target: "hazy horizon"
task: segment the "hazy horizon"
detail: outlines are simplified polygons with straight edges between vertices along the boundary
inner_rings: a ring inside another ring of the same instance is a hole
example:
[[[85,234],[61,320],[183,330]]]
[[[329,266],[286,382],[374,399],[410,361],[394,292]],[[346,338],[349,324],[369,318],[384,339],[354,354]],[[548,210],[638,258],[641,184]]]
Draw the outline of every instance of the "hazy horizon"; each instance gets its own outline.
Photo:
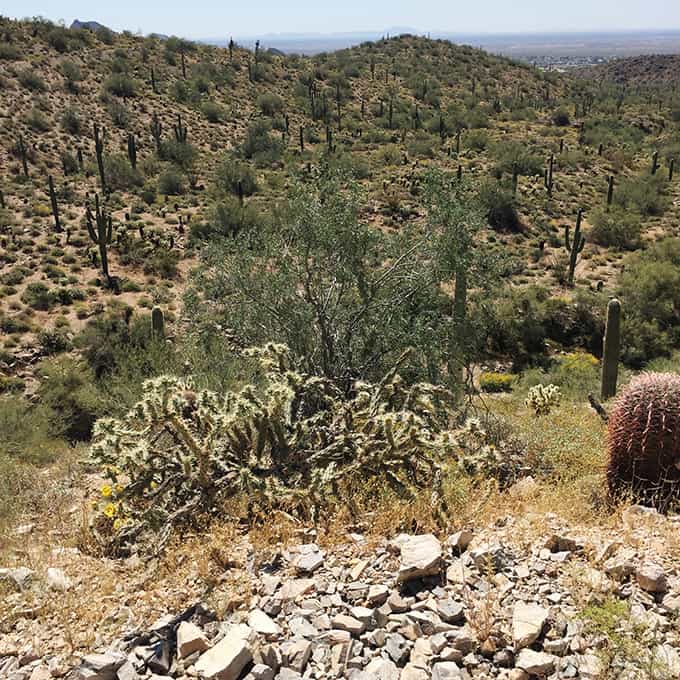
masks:
[[[568,5],[556,7],[534,0],[527,0],[510,5],[506,0],[491,0],[481,3],[461,5],[443,0],[427,0],[416,5],[379,0],[369,3],[350,0],[337,5],[320,7],[308,0],[292,1],[284,4],[269,0],[229,7],[212,0],[195,0],[189,13],[183,3],[136,2],[121,0],[113,6],[103,5],[97,7],[84,0],[63,0],[55,10],[53,0],[26,1],[6,0],[1,13],[12,18],[39,16],[70,25],[73,20],[97,21],[117,31],[128,29],[134,32],[172,34],[199,40],[209,40],[223,36],[248,37],[263,36],[375,34],[409,31],[420,34],[453,35],[503,35],[615,33],[680,30],[680,2],[671,8],[667,0],[602,0],[596,4],[589,0],[574,0]]]

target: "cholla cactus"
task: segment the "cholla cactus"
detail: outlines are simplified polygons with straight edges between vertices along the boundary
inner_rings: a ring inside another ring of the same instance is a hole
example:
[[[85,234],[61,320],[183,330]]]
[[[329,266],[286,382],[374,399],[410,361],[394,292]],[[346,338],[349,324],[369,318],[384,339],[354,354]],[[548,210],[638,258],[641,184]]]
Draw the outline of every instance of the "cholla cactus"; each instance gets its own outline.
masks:
[[[111,553],[125,554],[134,542],[153,535],[156,547],[162,546],[172,528],[202,514],[218,512],[231,497],[246,499],[250,510],[281,508],[309,518],[328,508],[338,499],[349,499],[359,486],[379,481],[403,497],[412,497],[421,488],[433,489],[433,512],[442,510],[437,488],[441,480],[440,460],[454,451],[455,439],[450,429],[455,419],[454,396],[445,390],[425,383],[407,387],[393,370],[379,384],[356,383],[352,398],[348,398],[329,380],[296,372],[287,347],[273,344],[243,351],[245,355],[259,363],[263,374],[262,386],[247,385],[239,391],[220,395],[206,390],[196,391],[190,379],[165,376],[144,382],[144,398],[122,419],[102,419],[96,423],[91,456],[119,491],[115,516],[99,518],[94,530]]]
[[[540,384],[530,388],[525,404],[525,405],[534,411],[536,416],[549,415],[553,408],[559,406],[561,399],[561,394],[559,388],[555,385],[551,384],[546,386]]]

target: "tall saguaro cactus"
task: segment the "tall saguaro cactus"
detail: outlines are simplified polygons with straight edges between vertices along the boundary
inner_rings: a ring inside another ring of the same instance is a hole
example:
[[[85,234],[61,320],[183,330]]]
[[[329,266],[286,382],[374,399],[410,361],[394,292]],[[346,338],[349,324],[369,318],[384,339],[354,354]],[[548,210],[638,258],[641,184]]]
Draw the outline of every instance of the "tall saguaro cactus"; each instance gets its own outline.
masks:
[[[575,228],[572,241],[570,237],[570,229],[569,225],[565,225],[565,249],[570,253],[568,273],[568,286],[574,286],[574,274],[577,261],[580,254],[583,250],[585,243],[585,238],[581,233],[581,225],[583,213],[583,209],[579,209]]]
[[[607,205],[607,211],[611,205],[613,200],[614,186],[614,177],[612,174],[608,179]]]
[[[614,298],[609,301],[607,309],[607,316],[603,346],[602,372],[601,379],[601,398],[605,400],[615,396],[617,388],[618,372],[620,349],[621,304],[618,299]]]
[[[127,139],[127,146],[128,156],[131,165],[133,169],[136,169],[137,161],[137,152],[136,141],[134,133],[129,133]]]
[[[27,152],[23,137],[24,136],[20,136],[18,142],[18,149],[22,164],[22,168],[25,176],[27,179],[29,176],[28,166],[27,159]]]
[[[177,116],[177,124],[173,126],[176,141],[180,143],[186,143],[188,134],[186,126],[183,126],[181,116],[179,113]]]
[[[93,127],[95,145],[95,149],[101,184],[102,192],[106,193],[106,186],[104,165],[103,158],[104,144],[103,137],[100,133],[99,126],[94,122]]]
[[[156,113],[154,113],[152,117],[152,121],[150,125],[150,130],[155,142],[156,148],[157,153],[160,153],[161,140],[162,130],[162,125]]]
[[[88,204],[86,210],[86,216],[87,228],[90,238],[98,246],[100,256],[102,271],[107,280],[109,287],[112,283],[112,279],[109,272],[108,263],[108,253],[107,248],[112,240],[112,220],[110,216],[107,217],[105,210],[100,207],[99,196],[95,194],[95,212],[94,216]]]
[[[152,325],[152,335],[154,339],[161,340],[165,337],[164,322],[164,315],[162,309],[157,306],[153,306],[151,317]]]
[[[53,177],[50,175],[48,179],[49,190],[51,205],[55,223],[55,228],[56,232],[61,232],[62,230],[60,223],[58,205],[57,198],[54,186]]]

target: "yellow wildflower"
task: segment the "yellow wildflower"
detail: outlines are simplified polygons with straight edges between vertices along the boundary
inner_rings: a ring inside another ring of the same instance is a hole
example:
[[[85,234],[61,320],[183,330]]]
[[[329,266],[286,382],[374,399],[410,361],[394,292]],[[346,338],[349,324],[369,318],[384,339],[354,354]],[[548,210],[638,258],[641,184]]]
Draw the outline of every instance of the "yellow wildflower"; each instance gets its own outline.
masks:
[[[158,487],[158,486],[157,482],[153,481],[151,481],[150,486],[151,489],[154,490]]]
[[[113,527],[114,531],[118,531],[119,530],[123,527],[125,523],[123,519],[119,518],[118,518],[114,520]]]
[[[113,518],[116,514],[117,510],[116,505],[112,504],[114,503],[110,503],[108,504],[107,504],[103,511],[104,515],[109,518]]]
[[[101,494],[104,498],[108,498],[112,496],[113,490],[111,486],[111,485],[106,484],[108,485],[104,485],[101,489]]]
[[[124,490],[124,486],[122,484],[118,483],[115,486],[115,488],[116,494],[120,494]]]

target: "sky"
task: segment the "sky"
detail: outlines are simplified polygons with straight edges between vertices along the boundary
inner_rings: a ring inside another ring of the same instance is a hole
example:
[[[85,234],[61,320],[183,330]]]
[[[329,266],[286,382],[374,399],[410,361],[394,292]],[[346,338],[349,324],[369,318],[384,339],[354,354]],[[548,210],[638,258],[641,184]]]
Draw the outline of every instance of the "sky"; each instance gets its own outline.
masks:
[[[55,21],[63,20],[68,26],[74,19],[99,21],[113,29],[174,34],[189,38],[213,38],[225,36],[247,36],[283,33],[373,31],[382,32],[393,27],[409,27],[421,33],[483,33],[628,30],[635,29],[680,29],[680,0],[483,0],[332,0],[181,0],[120,0],[96,4],[88,0],[1,0],[0,14],[16,18],[39,15]]]

